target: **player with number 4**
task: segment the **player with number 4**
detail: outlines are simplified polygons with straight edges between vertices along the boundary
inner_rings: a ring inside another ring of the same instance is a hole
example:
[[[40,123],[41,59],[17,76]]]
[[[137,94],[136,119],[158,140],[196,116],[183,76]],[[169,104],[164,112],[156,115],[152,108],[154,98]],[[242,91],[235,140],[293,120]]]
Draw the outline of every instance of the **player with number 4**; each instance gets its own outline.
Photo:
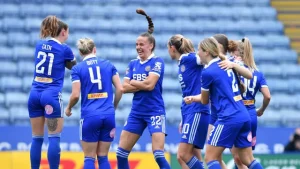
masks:
[[[87,38],[83,38],[78,40],[77,46],[82,57],[83,61],[72,68],[71,78],[72,76],[72,93],[65,113],[68,117],[72,115],[72,107],[78,102],[81,92],[81,111],[80,130],[80,138],[85,157],[84,162],[84,169],[96,169],[94,164],[96,156],[97,156],[99,168],[109,169],[110,165],[107,157],[111,142],[113,141],[115,132],[115,111],[122,96],[123,88],[117,71],[114,65],[111,64],[108,60],[102,59],[96,57],[96,49],[95,44],[92,39]],[[112,85],[114,85],[116,90],[113,104],[113,90]]]
[[[143,10],[139,9],[138,8],[137,13],[146,16],[149,26],[148,32],[141,34],[136,41],[136,48],[138,57],[130,62],[126,72],[123,84],[124,92],[127,93],[134,93],[131,111],[122,131],[120,138],[119,146],[117,151],[118,169],[129,169],[128,157],[132,149],[147,126],[152,138],[152,150],[157,163],[161,169],[170,169],[170,166],[166,160],[164,154],[165,132],[165,111],[164,102],[162,96],[162,84],[164,73],[164,61],[159,57],[155,56],[153,52],[155,48],[155,40],[152,34],[154,27],[152,20]]]
[[[70,48],[66,44],[62,44],[68,39],[69,32],[68,25],[55,16],[48,16],[42,21],[40,35],[43,40],[38,41],[36,45],[35,56],[35,65],[34,78],[28,101],[28,108],[32,131],[32,144],[30,150],[31,169],[39,169],[41,158],[41,150],[43,142],[44,132],[44,125],[46,121],[48,131],[49,144],[48,151],[48,158],[50,169],[58,169],[60,160],[60,137],[63,126],[63,105],[61,91],[63,86],[65,67],[71,69],[76,63],[73,53]]]
[[[203,69],[201,83],[202,83],[201,94],[194,96],[190,96],[183,98],[187,104],[194,102],[200,102],[203,104],[208,104],[210,99],[215,101],[211,103],[217,108],[216,110],[217,119],[212,130],[209,135],[208,144],[206,148],[205,159],[207,165],[209,169],[222,169],[218,160],[225,148],[230,148],[235,147],[243,164],[252,169],[263,169],[260,163],[254,159],[251,146],[252,137],[251,134],[251,120],[248,111],[244,105],[237,81],[237,76],[231,68],[225,71],[219,67],[218,63],[220,63],[220,52],[218,46],[218,42],[213,38],[206,38],[198,45],[198,53],[203,63],[208,64],[204,70]]]

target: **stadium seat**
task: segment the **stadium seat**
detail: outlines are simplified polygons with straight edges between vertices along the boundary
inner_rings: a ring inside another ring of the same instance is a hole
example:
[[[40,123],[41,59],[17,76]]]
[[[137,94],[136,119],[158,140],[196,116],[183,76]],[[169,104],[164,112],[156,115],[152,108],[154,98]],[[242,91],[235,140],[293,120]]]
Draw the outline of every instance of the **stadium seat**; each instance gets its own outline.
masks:
[[[20,125],[26,125],[26,126],[30,125],[29,115],[28,110],[25,106],[14,106],[10,108],[9,109],[9,113],[10,111],[11,120],[15,123],[13,124]]]
[[[27,105],[27,103],[29,95],[24,93],[16,92],[6,92],[5,95],[5,102],[7,103],[5,103],[7,107],[14,107],[13,105],[23,106]],[[17,98],[19,99],[16,99]]]
[[[26,18],[25,21],[25,27],[26,31],[31,32],[35,31],[39,31],[41,26],[42,19],[40,18]]]
[[[164,91],[166,90],[170,92],[171,90],[171,92],[174,91],[172,92],[176,91],[180,92],[181,89],[178,79],[168,78],[164,78],[163,83],[163,87]]]
[[[280,78],[281,76],[282,71],[283,71],[278,65],[268,64],[260,64],[258,68],[261,72],[263,72],[266,77]]]
[[[267,83],[272,94],[273,93],[291,93],[292,90],[288,83],[284,80],[277,79],[273,79],[269,78],[271,79],[266,78]]]
[[[8,35],[8,43],[10,46],[19,45],[28,45],[30,41],[30,38],[28,34],[21,32],[10,32]]]
[[[17,72],[17,67],[15,63],[13,62],[5,61],[1,61],[0,72],[0,74],[8,76],[6,75],[15,75]]]
[[[271,45],[273,46],[271,47],[278,48],[283,48],[288,49],[290,46],[290,41],[288,37],[281,35],[273,34],[271,34],[264,37],[266,38],[268,42],[272,42],[268,44]]]
[[[63,12],[63,6],[55,4],[44,4],[39,8],[43,9],[41,11],[41,15],[39,16],[43,17],[47,17],[45,16],[51,15],[62,16]]]
[[[12,4],[1,4],[1,8],[0,15],[1,16],[17,17],[19,15],[19,11],[20,9],[18,5]]]
[[[182,96],[181,94],[173,93],[169,93],[167,94],[163,94],[163,97],[166,107],[169,107],[181,105],[182,100]]]
[[[39,17],[42,9],[40,6],[41,5],[33,4],[21,4],[20,7],[20,16],[23,17],[30,19],[30,17]]]
[[[66,18],[83,18],[88,17],[86,13],[87,10],[84,10],[81,5],[75,4],[65,4],[63,7],[63,16]],[[90,11],[89,9],[88,11]]]
[[[299,104],[299,101],[295,99],[297,98],[290,95],[282,94],[275,94],[277,95],[272,95],[272,102],[271,106],[275,108],[276,109],[280,110],[281,109],[293,109],[297,108],[298,105],[296,104]]]
[[[6,31],[10,31],[8,32],[15,31],[23,31],[25,27],[25,21],[21,19],[7,17],[3,19],[3,30]]]
[[[2,107],[0,107],[0,113],[1,111],[0,116],[0,125],[9,125],[10,123],[10,114],[8,110]],[[0,98],[1,100],[1,96],[0,94]]]
[[[182,118],[180,106],[176,105],[178,106],[173,107],[173,106],[169,108],[166,109],[166,120],[170,123],[174,125],[178,126]]]
[[[33,80],[33,75],[29,76],[24,76],[22,79],[22,85],[23,91],[29,91],[31,88]]]
[[[0,45],[2,46],[6,46],[7,44],[8,38],[6,34],[2,33],[0,33]],[[0,22],[0,29],[1,27],[1,20]]]
[[[119,104],[121,108],[126,107],[131,107],[132,104],[133,94],[129,93],[125,93],[127,94],[123,94],[122,97],[122,98]]]
[[[2,62],[3,60],[6,61],[11,61],[13,58],[13,50],[11,48],[5,47],[0,47],[0,52],[1,50],[0,54],[0,58]]]
[[[35,50],[34,47],[19,46],[15,46],[13,49],[13,56],[15,60],[24,60],[33,62],[34,60],[34,56],[35,58],[34,54]]]
[[[22,76],[25,75],[33,75],[33,74],[35,70],[35,66],[34,62],[30,61],[32,62],[25,61],[27,62],[23,61],[25,62],[22,61],[19,61],[17,64],[18,68],[18,74]]]

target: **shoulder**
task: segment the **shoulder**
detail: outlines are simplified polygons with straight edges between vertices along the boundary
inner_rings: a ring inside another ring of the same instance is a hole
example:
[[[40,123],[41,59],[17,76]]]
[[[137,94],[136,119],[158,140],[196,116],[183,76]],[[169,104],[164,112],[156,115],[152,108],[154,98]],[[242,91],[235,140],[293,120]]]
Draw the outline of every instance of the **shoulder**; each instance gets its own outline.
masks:
[[[61,45],[65,51],[72,51],[70,47],[66,44],[64,43],[65,44],[61,44]]]
[[[158,56],[154,56],[153,59],[155,62],[160,62],[164,63],[164,60],[160,57]]]

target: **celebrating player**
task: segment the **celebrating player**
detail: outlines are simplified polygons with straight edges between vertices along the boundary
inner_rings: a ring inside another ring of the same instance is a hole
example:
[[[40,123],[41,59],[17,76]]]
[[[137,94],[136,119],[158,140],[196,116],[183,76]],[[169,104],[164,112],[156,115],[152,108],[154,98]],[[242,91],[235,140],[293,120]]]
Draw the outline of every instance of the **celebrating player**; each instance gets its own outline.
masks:
[[[181,108],[182,118],[182,122],[181,139],[177,155],[179,162],[183,168],[202,169],[204,168],[201,159],[200,149],[203,149],[206,139],[210,115],[209,105],[204,105],[195,102],[191,104],[186,104],[183,99]],[[169,40],[168,45],[168,51],[171,58],[178,61],[178,76],[179,80],[182,90],[182,97],[194,95],[201,93],[201,73],[204,67],[201,63],[200,58],[196,56],[195,50],[191,41],[181,35],[173,35]],[[194,154],[198,155],[198,159]]]
[[[236,60],[240,61],[253,72],[253,78],[249,80],[242,77],[241,78],[246,86],[246,91],[242,94],[243,101],[250,115],[251,121],[252,144],[252,149],[255,149],[256,140],[257,120],[257,116],[262,116],[269,103],[271,98],[270,92],[263,74],[257,68],[253,56],[251,43],[248,38],[243,38],[242,41],[229,41],[229,50],[231,54]],[[230,151],[232,151],[233,156],[238,169],[247,169],[247,166],[243,165],[239,158],[238,151],[234,148]],[[255,103],[255,96],[259,90],[263,95],[263,104],[260,108],[256,110]]]
[[[69,103],[66,109],[66,115],[68,116],[72,115],[71,111],[73,106],[78,102],[81,90],[81,109],[80,132],[80,138],[85,157],[84,162],[84,169],[96,169],[94,164],[96,155],[98,160],[99,168],[110,169],[110,165],[107,157],[110,145],[114,138],[115,128],[115,111],[122,96],[123,89],[117,70],[108,60],[102,59],[96,57],[96,48],[92,39],[84,38],[79,40],[77,44],[80,54],[83,58],[83,62],[80,63],[72,68],[72,92]],[[113,99],[113,92],[112,83],[115,87],[115,91],[114,104],[112,103]]]
[[[55,16],[48,16],[42,21],[40,35],[42,39],[50,37],[52,39],[42,40],[38,42],[37,41],[35,53],[35,65],[34,78],[28,101],[28,108],[32,131],[32,143],[30,151],[31,169],[39,169],[41,158],[41,148],[43,143],[44,131],[44,125],[46,121],[48,131],[49,144],[48,151],[48,158],[50,169],[58,169],[60,160],[60,138],[63,125],[63,105],[61,91],[63,86],[65,67],[71,69],[76,63],[73,53],[67,45],[63,44],[68,38],[69,32],[68,25]]]
[[[186,97],[184,101],[188,104],[195,102],[200,102],[203,104],[208,104],[210,97],[216,103],[215,107],[217,108],[217,119],[210,134],[205,155],[205,160],[209,169],[221,169],[220,163],[217,160],[221,155],[225,148],[230,148],[234,145],[237,149],[240,159],[248,168],[257,169],[261,169],[262,167],[260,163],[255,160],[252,153],[251,144],[252,139],[251,132],[251,126],[250,117],[247,110],[243,104],[242,97],[241,97],[237,81],[237,76],[231,68],[225,71],[220,68],[218,64],[220,61],[219,56],[220,54],[217,41],[213,38],[207,38],[200,43],[198,49],[198,54],[203,62],[207,65],[202,74],[202,90],[200,95]]]
[[[141,34],[136,41],[136,49],[138,54],[138,58],[131,61],[128,66],[124,80],[123,87],[125,93],[134,93],[131,111],[122,131],[120,139],[119,146],[117,151],[118,169],[129,169],[128,157],[131,150],[142,134],[145,128],[147,127],[152,137],[152,149],[157,163],[161,169],[170,169],[170,166],[166,160],[164,154],[165,132],[165,111],[164,102],[162,96],[162,84],[164,72],[164,61],[160,58],[154,55],[155,44],[155,40],[152,34],[154,29],[154,26],[150,17],[142,10],[138,8],[137,13],[146,16],[149,26],[148,32]]]

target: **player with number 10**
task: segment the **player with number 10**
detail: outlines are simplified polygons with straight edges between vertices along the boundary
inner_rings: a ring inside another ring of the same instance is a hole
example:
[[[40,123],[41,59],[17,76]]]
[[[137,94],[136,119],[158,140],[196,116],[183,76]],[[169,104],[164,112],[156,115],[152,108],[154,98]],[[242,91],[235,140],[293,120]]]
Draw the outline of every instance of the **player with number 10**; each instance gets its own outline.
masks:
[[[118,169],[129,169],[128,157],[133,147],[140,137],[147,126],[152,138],[152,149],[157,163],[161,169],[170,169],[170,166],[166,160],[164,154],[165,132],[165,111],[164,102],[162,96],[162,84],[164,73],[164,61],[159,57],[155,56],[153,52],[155,48],[155,40],[152,34],[154,27],[151,18],[142,10],[138,8],[137,13],[146,16],[149,26],[148,32],[141,34],[136,41],[136,49],[138,54],[138,58],[131,61],[128,66],[124,80],[123,87],[125,93],[134,93],[131,111],[122,131],[120,139],[119,146],[117,151]]]
[[[184,99],[187,104],[194,102],[200,102],[203,104],[208,104],[210,99],[216,101],[214,102],[217,112],[217,119],[211,132],[210,133],[207,148],[206,146],[205,160],[209,169],[222,169],[218,160],[225,148],[232,148],[234,145],[239,155],[240,159],[248,168],[257,169],[263,169],[260,163],[254,159],[252,152],[251,143],[252,139],[251,132],[251,121],[248,112],[243,103],[241,94],[238,85],[236,72],[235,74],[231,68],[225,71],[219,67],[218,63],[220,62],[218,43],[215,38],[205,38],[199,45],[198,50],[198,54],[203,62],[207,65],[202,74],[202,86],[200,95],[193,96],[189,96]]]
[[[49,38],[49,39],[37,41],[35,55],[35,65],[34,78],[28,101],[28,108],[32,131],[32,143],[30,151],[31,169],[39,169],[41,158],[41,148],[43,143],[44,131],[44,124],[46,120],[48,130],[49,145],[48,150],[48,158],[50,169],[58,169],[60,160],[60,137],[63,126],[63,105],[61,91],[63,86],[65,67],[71,69],[76,63],[73,53],[69,47],[63,43],[67,40],[69,33],[68,25],[60,20],[55,16],[48,16],[42,21],[40,35],[42,39]]]

